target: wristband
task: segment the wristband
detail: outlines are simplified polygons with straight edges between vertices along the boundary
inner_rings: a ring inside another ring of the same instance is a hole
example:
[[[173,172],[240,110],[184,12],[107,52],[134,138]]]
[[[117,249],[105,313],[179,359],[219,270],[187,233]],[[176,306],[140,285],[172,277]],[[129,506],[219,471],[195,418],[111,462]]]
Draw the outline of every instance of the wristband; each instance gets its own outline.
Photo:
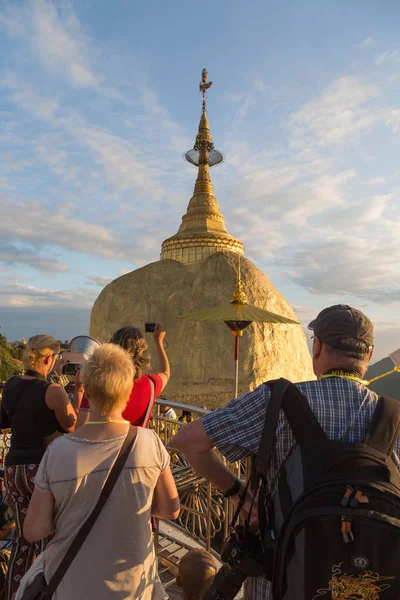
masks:
[[[229,498],[233,496],[238,494],[241,488],[241,483],[240,481],[237,477],[234,483],[231,488],[230,488],[223,493],[224,498]]]

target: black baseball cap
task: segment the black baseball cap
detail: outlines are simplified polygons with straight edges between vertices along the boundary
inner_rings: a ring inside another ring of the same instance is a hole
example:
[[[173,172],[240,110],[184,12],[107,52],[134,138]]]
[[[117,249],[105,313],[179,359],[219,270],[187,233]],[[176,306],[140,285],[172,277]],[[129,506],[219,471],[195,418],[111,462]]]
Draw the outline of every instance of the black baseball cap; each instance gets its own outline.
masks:
[[[308,328],[314,331],[316,337],[333,348],[338,350],[349,351],[356,351],[360,352],[359,345],[359,341],[364,343],[366,353],[372,349],[374,344],[373,325],[369,318],[359,310],[346,305],[339,304],[326,308],[320,312],[316,318],[308,324]]]

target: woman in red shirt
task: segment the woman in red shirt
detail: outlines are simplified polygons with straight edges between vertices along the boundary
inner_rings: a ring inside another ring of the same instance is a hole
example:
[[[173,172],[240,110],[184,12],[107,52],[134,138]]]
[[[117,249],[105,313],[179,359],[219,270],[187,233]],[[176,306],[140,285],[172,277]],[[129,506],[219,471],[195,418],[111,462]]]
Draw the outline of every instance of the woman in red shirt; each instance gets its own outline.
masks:
[[[131,355],[136,371],[132,389],[127,405],[123,413],[123,418],[129,421],[133,425],[147,427],[152,411],[148,410],[152,395],[150,378],[154,385],[154,399],[160,394],[167,384],[170,376],[169,362],[163,345],[163,341],[166,333],[161,323],[156,323],[154,336],[158,357],[158,374],[143,375],[143,370],[150,367],[150,359],[147,343],[141,331],[137,328],[128,326],[120,328],[112,335],[110,342],[119,345]],[[86,397],[83,392],[83,387],[78,377],[76,381],[75,395],[77,404],[81,400],[77,428],[89,419],[90,408]]]

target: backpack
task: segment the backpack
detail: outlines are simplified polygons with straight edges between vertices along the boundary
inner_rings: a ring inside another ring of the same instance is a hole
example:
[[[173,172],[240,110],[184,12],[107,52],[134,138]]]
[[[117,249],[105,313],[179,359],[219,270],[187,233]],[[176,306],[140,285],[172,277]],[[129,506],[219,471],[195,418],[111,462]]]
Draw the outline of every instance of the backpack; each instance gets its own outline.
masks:
[[[272,391],[259,450],[255,460],[255,478],[260,486],[259,505],[259,523],[264,546],[265,575],[272,581],[274,600],[400,600],[400,474],[390,457],[400,431],[400,401],[385,397],[380,397],[365,439],[361,442],[346,442],[329,439],[315,417],[306,399],[293,384],[283,379],[267,383]],[[280,408],[284,411],[297,446],[279,470],[278,489],[268,518],[265,506],[266,490],[266,475],[273,445]]]

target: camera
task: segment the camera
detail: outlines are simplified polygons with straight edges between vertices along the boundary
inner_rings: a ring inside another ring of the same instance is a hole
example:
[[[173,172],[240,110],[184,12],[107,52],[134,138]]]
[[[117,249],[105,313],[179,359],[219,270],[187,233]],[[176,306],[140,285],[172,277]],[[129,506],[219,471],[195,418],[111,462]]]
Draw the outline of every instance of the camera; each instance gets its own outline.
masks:
[[[202,600],[233,600],[240,590],[243,583],[247,577],[256,577],[261,575],[264,571],[264,556],[260,533],[254,533],[249,530],[247,526],[239,525],[231,531],[229,536],[224,543],[221,550],[221,560],[225,563],[217,573],[211,586],[204,596]]]
[[[156,323],[154,322],[146,322],[145,325],[145,332],[150,333],[154,333],[156,325]]]
[[[62,368],[62,374],[72,376],[74,377],[77,372],[81,369],[82,365],[82,364],[75,363],[71,363],[67,362],[69,363],[64,364]]]

